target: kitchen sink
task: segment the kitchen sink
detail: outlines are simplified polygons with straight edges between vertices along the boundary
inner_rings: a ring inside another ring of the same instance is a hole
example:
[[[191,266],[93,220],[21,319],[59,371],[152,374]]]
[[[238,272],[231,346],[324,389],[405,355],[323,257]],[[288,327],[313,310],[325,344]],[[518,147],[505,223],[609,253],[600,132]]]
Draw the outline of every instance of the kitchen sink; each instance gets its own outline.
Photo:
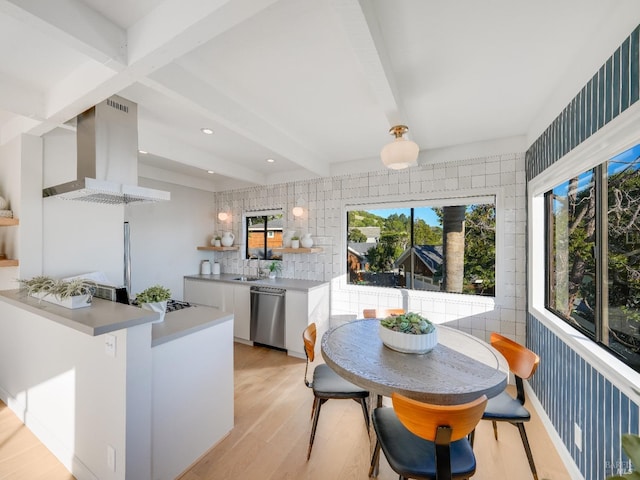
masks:
[[[261,277],[249,276],[242,276],[240,277],[239,277],[232,279],[236,281],[247,282],[251,282],[261,280],[263,279]]]

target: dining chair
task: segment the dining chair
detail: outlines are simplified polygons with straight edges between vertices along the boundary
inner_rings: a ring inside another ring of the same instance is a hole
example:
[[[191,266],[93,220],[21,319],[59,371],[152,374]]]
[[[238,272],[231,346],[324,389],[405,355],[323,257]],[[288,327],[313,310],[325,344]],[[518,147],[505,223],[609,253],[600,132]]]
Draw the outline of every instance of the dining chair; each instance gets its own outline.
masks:
[[[523,380],[531,377],[535,372],[539,364],[540,359],[537,354],[525,347],[493,331],[490,338],[491,345],[503,355],[508,362],[510,371],[514,374],[516,385],[516,394],[515,398],[505,391],[488,400],[482,419],[492,421],[495,440],[498,440],[497,422],[508,422],[518,428],[525,450],[531,471],[534,479],[538,480],[538,477],[524,424],[530,420],[530,412],[524,407],[525,395]],[[470,439],[473,447],[475,432],[471,432]]]
[[[307,360],[306,363],[304,380],[306,386],[312,389],[314,396],[314,400],[311,415],[313,419],[313,423],[308,450],[307,461],[310,457],[311,453],[318,421],[322,405],[330,399],[351,399],[360,403],[365,420],[367,431],[369,430],[369,417],[367,405],[367,399],[369,396],[369,392],[359,387],[340,376],[326,364],[321,364],[316,367],[313,372],[313,378],[311,382],[307,380],[309,364],[314,361],[317,330],[315,323],[311,323],[303,332],[304,348]]]
[[[400,315],[405,313],[404,309],[398,308],[394,308],[390,309],[363,309],[363,318],[385,318],[392,315]]]
[[[466,479],[473,475],[476,469],[476,458],[467,437],[481,419],[488,398],[484,395],[468,403],[456,405],[438,405],[420,402],[394,392],[392,396],[393,408],[385,407],[375,409],[373,413],[373,423],[377,436],[377,440],[371,462],[369,476],[374,476],[378,465],[381,448],[390,466],[399,476],[400,480],[412,478],[435,480]]]

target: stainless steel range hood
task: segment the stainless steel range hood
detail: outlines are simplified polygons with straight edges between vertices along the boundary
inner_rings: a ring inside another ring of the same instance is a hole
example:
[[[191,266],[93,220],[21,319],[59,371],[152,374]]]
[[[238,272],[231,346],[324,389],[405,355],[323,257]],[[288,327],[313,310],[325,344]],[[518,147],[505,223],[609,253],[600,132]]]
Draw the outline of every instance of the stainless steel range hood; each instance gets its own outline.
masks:
[[[137,104],[118,96],[113,96],[81,114],[77,118],[77,173],[76,180],[52,187],[43,189],[43,197],[55,196],[59,198],[109,204],[125,204],[137,202],[153,202],[170,200],[170,193],[163,191],[137,186],[138,178],[138,145]]]

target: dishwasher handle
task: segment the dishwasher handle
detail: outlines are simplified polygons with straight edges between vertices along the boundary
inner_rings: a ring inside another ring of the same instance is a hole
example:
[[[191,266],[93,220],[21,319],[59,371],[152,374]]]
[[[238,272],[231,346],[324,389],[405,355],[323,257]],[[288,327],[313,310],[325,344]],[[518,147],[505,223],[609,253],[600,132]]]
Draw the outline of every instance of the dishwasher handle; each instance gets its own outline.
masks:
[[[253,294],[276,296],[280,297],[285,296],[285,294],[286,290],[279,289],[263,288],[257,287],[253,287],[250,289],[250,293]]]

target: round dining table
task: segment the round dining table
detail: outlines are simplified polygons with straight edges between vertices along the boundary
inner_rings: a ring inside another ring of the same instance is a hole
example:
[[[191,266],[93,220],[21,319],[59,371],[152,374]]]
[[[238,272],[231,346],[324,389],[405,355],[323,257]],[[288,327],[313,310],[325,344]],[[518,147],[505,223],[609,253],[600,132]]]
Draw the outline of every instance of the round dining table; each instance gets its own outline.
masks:
[[[364,319],[349,322],[328,330],[322,337],[321,352],[325,362],[341,376],[364,389],[376,394],[381,402],[381,396],[390,397],[394,391],[416,400],[434,404],[451,405],[469,402],[484,394],[489,398],[497,395],[506,388],[509,372],[507,360],[489,344],[467,333],[445,326],[437,325],[438,343],[434,349],[424,354],[401,353],[385,346],[379,336],[379,319]]]

